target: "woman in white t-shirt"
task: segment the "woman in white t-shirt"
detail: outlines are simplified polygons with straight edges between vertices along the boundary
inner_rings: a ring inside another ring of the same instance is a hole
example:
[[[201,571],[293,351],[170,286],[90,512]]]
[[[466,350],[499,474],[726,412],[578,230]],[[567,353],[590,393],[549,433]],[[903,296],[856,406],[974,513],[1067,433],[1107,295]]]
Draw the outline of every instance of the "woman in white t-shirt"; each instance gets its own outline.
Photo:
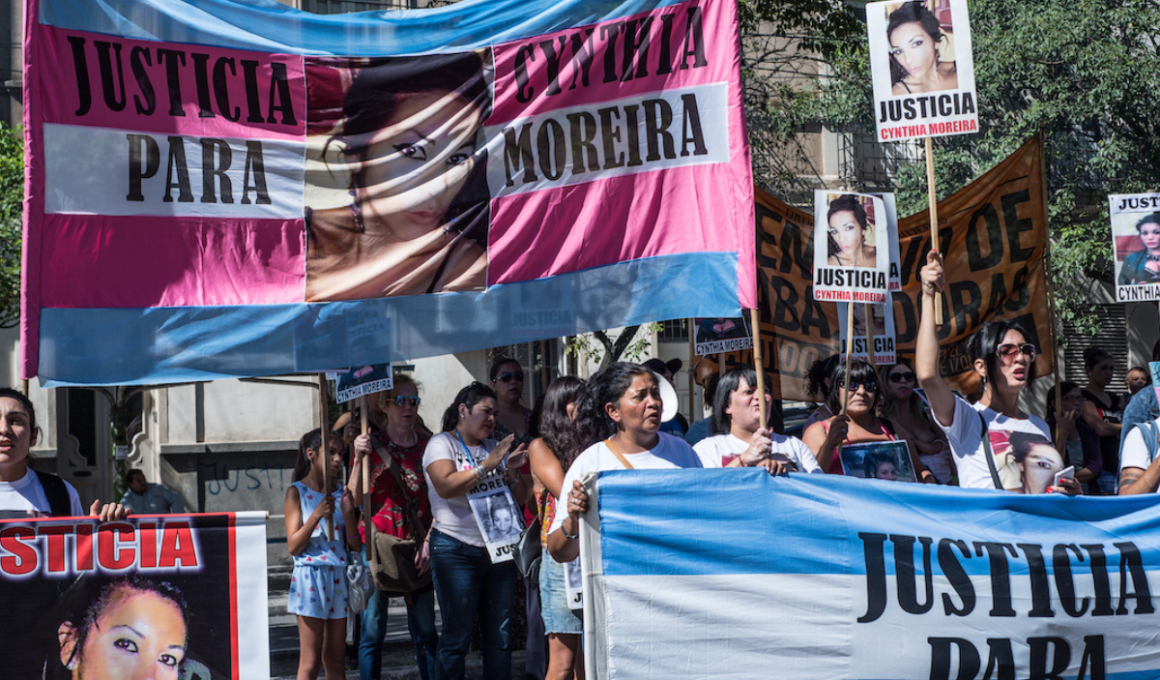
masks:
[[[922,287],[921,315],[916,347],[916,372],[936,421],[946,433],[959,473],[960,486],[967,488],[987,488],[1024,489],[1023,476],[1009,452],[1011,433],[1022,432],[1041,438],[1043,446],[1052,447],[1049,428],[1044,421],[1021,410],[1018,403],[1020,392],[1035,376],[1036,347],[1028,341],[1028,335],[1018,323],[1010,320],[997,320],[986,323],[972,335],[967,344],[968,355],[983,384],[983,395],[974,406],[954,394],[940,374],[938,337],[934,319],[936,294],[943,290],[945,283],[942,258],[938,251],[931,251],[921,272]],[[1074,479],[1063,478],[1051,491],[1076,495],[1082,491]]]
[[[714,436],[699,441],[693,446],[704,467],[743,467],[763,465],[774,475],[800,471],[809,473],[822,472],[813,453],[800,439],[760,428],[761,401],[756,388],[756,370],[751,367],[732,368],[720,378],[713,406],[713,421]],[[767,409],[772,399],[767,393],[765,398]]]
[[[492,555],[480,526],[491,527],[490,518],[478,519],[474,513],[471,501],[486,514],[490,495],[511,493],[518,502],[525,502],[531,489],[530,478],[519,473],[528,456],[525,444],[513,450],[511,434],[498,444],[489,437],[495,427],[496,393],[485,384],[476,382],[461,390],[443,417],[442,432],[431,438],[422,457],[433,520],[430,536],[430,563],[443,624],[432,677],[448,680],[463,679],[474,617],[479,613],[483,656],[482,678],[493,680],[511,677],[511,619],[518,572],[509,555]]]
[[[578,531],[580,514],[587,510],[587,497],[579,480],[591,472],[621,469],[701,468],[702,464],[693,449],[682,439],[659,431],[663,408],[659,383],[662,378],[647,368],[638,364],[620,362],[607,367],[592,377],[585,387],[576,418],[579,437],[587,446],[572,464],[564,478],[560,491],[569,490],[564,513],[558,507],[548,535],[548,549],[557,562],[569,562],[579,555]]]
[[[31,469],[28,465],[30,450],[36,443],[39,434],[34,406],[27,396],[12,388],[0,388],[0,518],[63,516],[81,517],[86,514],[76,489],[69,483],[52,474]],[[124,519],[130,511],[116,503],[102,505],[98,499],[90,506],[88,514],[103,521]],[[52,510],[53,497],[59,498],[57,511]]]

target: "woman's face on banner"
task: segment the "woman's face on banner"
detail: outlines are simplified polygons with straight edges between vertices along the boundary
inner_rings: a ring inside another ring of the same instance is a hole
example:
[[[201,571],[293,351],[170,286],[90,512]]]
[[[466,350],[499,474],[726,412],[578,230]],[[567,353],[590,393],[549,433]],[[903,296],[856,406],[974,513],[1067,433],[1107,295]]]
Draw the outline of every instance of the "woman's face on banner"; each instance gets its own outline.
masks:
[[[494,513],[495,521],[495,528],[496,532],[502,535],[507,535],[512,533],[513,521],[513,517],[509,508],[502,506],[497,507]]]
[[[1141,240],[1146,249],[1150,251],[1156,251],[1160,250],[1160,224],[1152,223],[1146,223],[1140,226],[1139,232]]]
[[[363,165],[359,199],[368,231],[384,231],[402,241],[421,237],[442,225],[449,206],[464,184],[474,164],[472,155],[476,150],[476,134],[482,122],[481,112],[475,105],[454,92],[426,92],[403,97],[386,126],[371,137]]]
[[[917,22],[903,23],[896,27],[889,37],[891,48],[891,53],[899,64],[911,78],[920,78],[936,66],[935,40]]]
[[[1064,469],[1064,465],[1061,456],[1053,447],[1046,443],[1032,444],[1030,451],[1021,463],[1017,463],[1023,481],[1024,493],[1031,494],[1037,494],[1046,493],[1048,487],[1052,485],[1056,473]]]
[[[829,234],[835,243],[840,253],[845,256],[851,256],[864,246],[864,232],[853,211],[838,211],[831,216],[829,222]]]
[[[94,622],[78,655],[72,653],[77,631],[68,623],[62,625],[62,662],[72,666],[73,678],[87,680],[176,680],[181,662],[185,657],[186,629],[181,610],[175,602],[152,592],[124,588],[116,591]]]
[[[878,466],[875,472],[875,478],[892,481],[897,481],[897,471],[893,462],[889,461],[883,461]]]

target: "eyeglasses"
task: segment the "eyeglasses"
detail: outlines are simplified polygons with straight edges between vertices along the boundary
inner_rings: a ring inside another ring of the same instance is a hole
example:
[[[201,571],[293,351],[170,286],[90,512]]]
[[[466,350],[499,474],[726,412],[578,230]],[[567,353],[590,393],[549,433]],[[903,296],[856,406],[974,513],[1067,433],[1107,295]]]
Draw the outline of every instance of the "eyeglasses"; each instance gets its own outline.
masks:
[[[1035,346],[1029,343],[1015,344],[1001,344],[997,350],[997,354],[1004,359],[1011,359],[1020,354],[1034,359],[1037,353]]]
[[[900,373],[893,373],[888,376],[890,382],[894,383],[909,382],[916,382],[916,374],[912,372],[902,372]]]
[[[401,395],[394,397],[392,401],[394,405],[401,408],[405,406],[409,403],[411,406],[418,407],[421,402],[421,398],[416,395]]]
[[[513,380],[522,382],[525,376],[523,372],[518,371],[516,372],[505,372],[501,373],[497,376],[497,380],[503,382],[508,382]]]
[[[866,392],[872,393],[877,391],[878,387],[878,383],[875,381],[851,381],[847,387],[844,380],[839,380],[839,387],[846,387],[851,392],[857,392],[859,388],[864,388]]]

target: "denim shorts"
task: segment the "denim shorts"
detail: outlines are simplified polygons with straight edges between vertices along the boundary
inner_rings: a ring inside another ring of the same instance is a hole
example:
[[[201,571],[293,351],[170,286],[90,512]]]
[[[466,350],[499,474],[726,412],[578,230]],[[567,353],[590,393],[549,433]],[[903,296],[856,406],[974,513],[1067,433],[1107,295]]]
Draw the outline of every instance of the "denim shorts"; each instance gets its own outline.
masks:
[[[573,610],[568,607],[564,566],[553,559],[547,549],[544,549],[541,565],[539,583],[541,602],[541,612],[547,634],[582,634],[583,630],[582,610]]]

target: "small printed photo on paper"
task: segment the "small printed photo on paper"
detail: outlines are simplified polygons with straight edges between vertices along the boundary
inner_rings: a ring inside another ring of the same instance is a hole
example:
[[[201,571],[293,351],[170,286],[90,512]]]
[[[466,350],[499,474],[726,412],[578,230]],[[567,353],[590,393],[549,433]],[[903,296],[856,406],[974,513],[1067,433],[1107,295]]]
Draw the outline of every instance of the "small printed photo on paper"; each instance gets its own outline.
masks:
[[[845,360],[847,342],[853,338],[852,358],[867,361],[875,365],[891,365],[896,363],[896,344],[894,310],[892,301],[882,304],[850,303],[838,302],[839,342],[840,359]],[[854,304],[853,313],[854,321],[852,335],[847,327],[848,313],[846,304]],[[867,351],[868,331],[872,332],[874,348],[872,363]],[[867,309],[869,309],[871,327],[867,328]]]
[[[818,189],[815,193],[814,264],[814,299],[820,301],[845,301],[881,303],[888,298],[889,252],[884,203],[880,197],[863,194],[830,192]]]
[[[490,50],[407,57],[367,58],[307,57],[308,120],[305,223],[307,232],[306,297],[307,302],[358,299],[484,289],[486,282],[489,203],[483,123],[491,112],[493,71]]]
[[[469,502],[476,517],[485,534],[486,543],[499,545],[509,543],[518,538],[523,528],[522,515],[515,503],[510,493],[502,492],[486,496],[469,498]]]
[[[701,318],[695,319],[696,328],[694,345],[695,355],[699,356],[752,349],[753,345],[752,334],[746,321],[742,316],[737,318]]]
[[[1133,195],[1109,195],[1117,302],[1127,302],[1160,300],[1160,194],[1137,194]]]
[[[890,481],[916,482],[916,475],[910,458],[908,444],[904,441],[889,441],[841,446],[840,458],[844,474],[852,477]]]

